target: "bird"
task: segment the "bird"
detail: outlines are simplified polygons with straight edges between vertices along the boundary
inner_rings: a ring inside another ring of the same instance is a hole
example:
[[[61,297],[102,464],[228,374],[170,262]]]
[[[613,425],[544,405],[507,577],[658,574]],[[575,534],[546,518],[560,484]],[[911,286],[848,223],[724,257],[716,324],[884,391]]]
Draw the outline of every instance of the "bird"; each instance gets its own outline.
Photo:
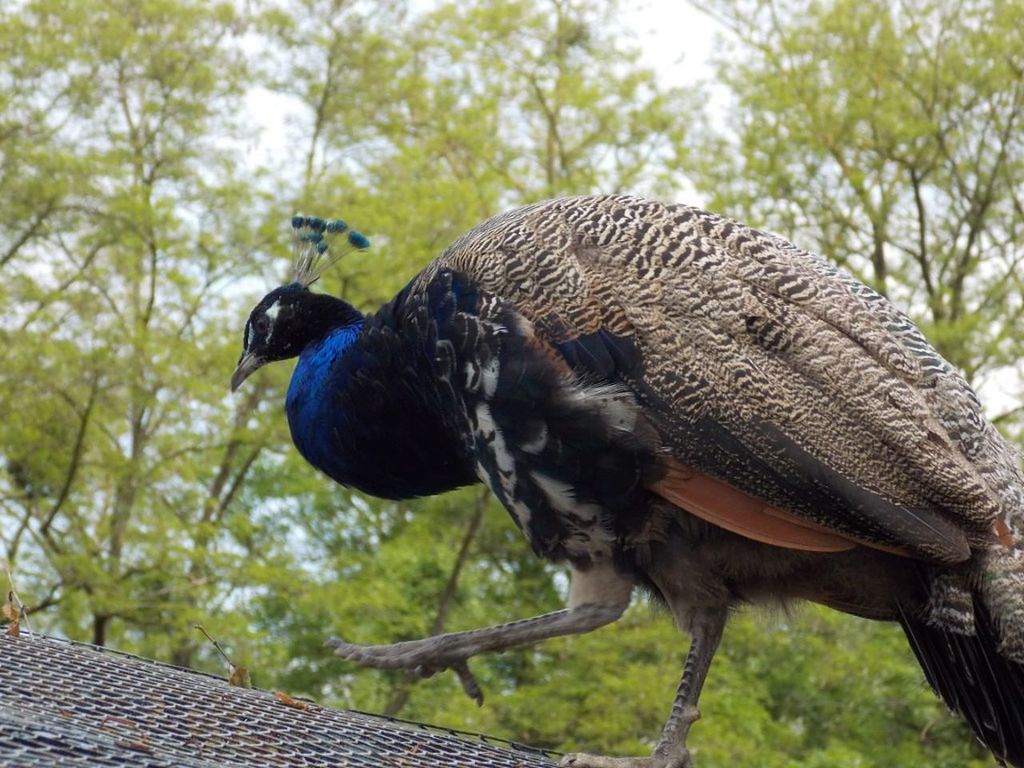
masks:
[[[1018,454],[984,416],[979,399],[960,373],[933,348],[904,311],[836,265],[779,237],[701,209],[628,195],[591,195],[546,200],[500,214],[460,236],[379,310],[365,313],[342,299],[310,289],[328,266],[369,242],[341,221],[298,215],[291,220],[298,246],[293,280],[269,292],[250,312],[231,390],[268,362],[298,357],[284,404],[294,444],[307,462],[341,485],[389,500],[428,496],[482,481],[505,508],[537,556],[570,568],[567,605],[560,610],[483,629],[382,645],[326,641],[339,656],[366,667],[404,670],[424,676],[451,669],[472,698],[483,698],[467,662],[473,656],[597,629],[618,619],[638,592],[665,606],[690,643],[675,700],[652,754],[636,758],[569,753],[560,764],[577,768],[687,768],[694,763],[687,742],[705,680],[729,616],[747,604],[811,601],[854,616],[900,624],[930,686],[1004,766],[1024,767],[1024,481]]]

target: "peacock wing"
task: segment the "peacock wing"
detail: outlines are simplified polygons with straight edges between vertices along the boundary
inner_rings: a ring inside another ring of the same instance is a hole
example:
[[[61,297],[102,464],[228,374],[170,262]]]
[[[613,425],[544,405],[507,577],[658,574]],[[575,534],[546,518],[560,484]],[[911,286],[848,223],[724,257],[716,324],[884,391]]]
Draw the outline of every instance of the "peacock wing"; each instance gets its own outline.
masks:
[[[812,529],[924,559],[955,563],[968,558],[973,543],[990,540],[1001,500],[986,479],[987,427],[970,387],[926,342],[910,321],[881,296],[820,259],[776,237],[693,208],[621,196],[563,198],[514,211],[486,222],[455,242],[424,274],[423,281],[441,269],[457,270],[516,307],[540,336],[585,380],[600,380],[628,386],[660,433],[667,477],[707,476]],[[655,490],[687,507],[685,487],[663,479]],[[723,490],[718,515],[729,522],[728,495]]]

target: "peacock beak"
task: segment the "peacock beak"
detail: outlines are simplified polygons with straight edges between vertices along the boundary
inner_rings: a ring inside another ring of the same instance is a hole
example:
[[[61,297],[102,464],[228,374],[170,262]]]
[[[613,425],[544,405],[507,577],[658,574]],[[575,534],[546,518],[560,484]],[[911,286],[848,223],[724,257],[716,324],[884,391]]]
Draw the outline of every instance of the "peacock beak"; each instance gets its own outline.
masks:
[[[245,352],[241,357],[234,372],[231,377],[230,386],[232,392],[236,391],[243,382],[248,377],[267,362],[265,359],[250,352]]]

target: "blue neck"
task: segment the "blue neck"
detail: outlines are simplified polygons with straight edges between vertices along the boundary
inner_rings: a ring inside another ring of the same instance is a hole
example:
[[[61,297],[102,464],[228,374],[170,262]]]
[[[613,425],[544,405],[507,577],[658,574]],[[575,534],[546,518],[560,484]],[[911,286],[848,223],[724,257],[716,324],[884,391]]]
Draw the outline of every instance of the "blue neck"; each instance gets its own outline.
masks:
[[[286,409],[293,440],[302,455],[315,466],[333,477],[338,463],[337,448],[331,439],[336,428],[347,428],[347,422],[352,415],[340,408],[332,407],[333,401],[330,390],[344,387],[353,362],[344,359],[358,337],[364,325],[363,320],[351,325],[335,328],[323,338],[307,345],[301,353],[291,379],[286,398]]]
[[[316,395],[323,388],[333,363],[349,350],[358,337],[364,325],[363,320],[353,324],[336,328],[331,331],[323,338],[307,345],[300,354],[298,362],[292,376],[286,398],[286,407],[290,412],[293,408],[306,409],[318,403]]]
[[[438,414],[429,359],[413,340],[395,330],[393,317],[384,312],[330,330],[322,338],[308,344],[301,353],[288,390],[286,408],[293,441],[307,461],[339,483],[388,499],[430,495],[476,481],[472,463],[467,462],[461,440]]]

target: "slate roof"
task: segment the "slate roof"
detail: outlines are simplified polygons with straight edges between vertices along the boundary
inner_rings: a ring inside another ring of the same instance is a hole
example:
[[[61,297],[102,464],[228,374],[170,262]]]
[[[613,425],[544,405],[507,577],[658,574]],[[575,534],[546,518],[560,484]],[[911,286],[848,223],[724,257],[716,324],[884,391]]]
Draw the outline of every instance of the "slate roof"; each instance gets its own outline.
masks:
[[[149,768],[235,766],[362,768],[477,768],[552,768],[551,756],[529,748],[480,736],[311,704],[305,710],[280,702],[272,692],[234,687],[221,678],[81,644],[30,635],[23,629],[20,637],[0,636],[0,768],[107,766]]]

